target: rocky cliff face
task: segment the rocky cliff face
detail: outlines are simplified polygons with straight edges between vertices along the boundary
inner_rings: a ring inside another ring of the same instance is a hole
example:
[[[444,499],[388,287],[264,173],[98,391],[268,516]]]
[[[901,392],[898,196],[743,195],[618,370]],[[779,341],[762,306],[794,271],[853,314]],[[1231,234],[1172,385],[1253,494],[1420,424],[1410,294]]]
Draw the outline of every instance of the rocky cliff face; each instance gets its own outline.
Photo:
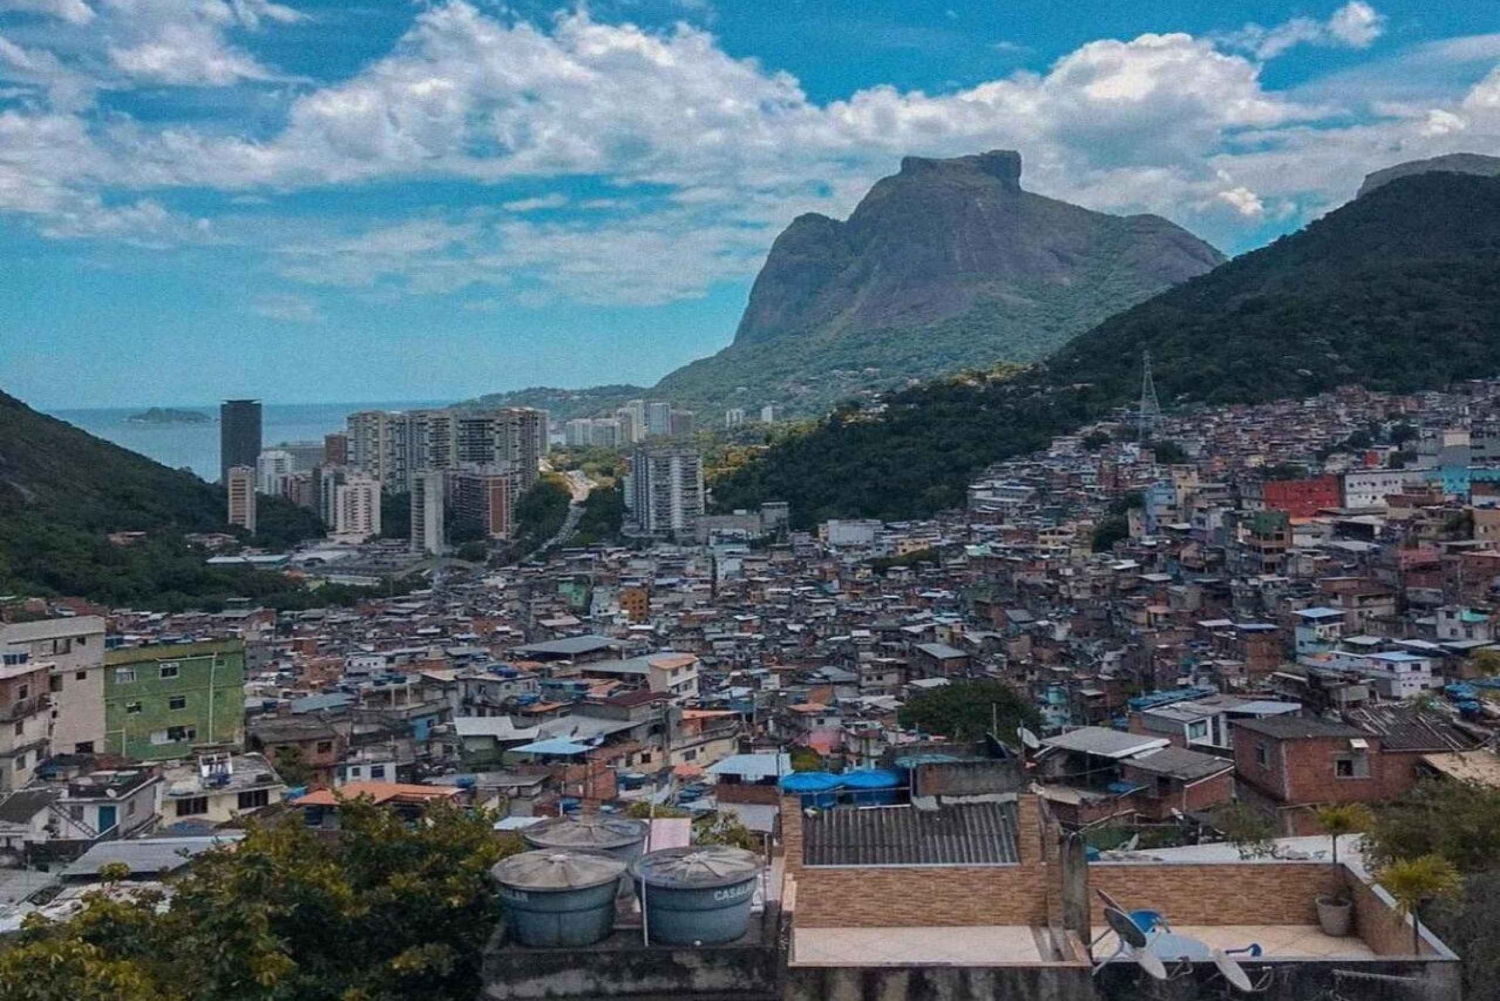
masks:
[[[1224,260],[1216,250],[1179,227],[1157,216],[1113,217],[1022,190],[1021,157],[1010,150],[951,159],[905,158],[898,174],[878,181],[845,223],[812,213],[798,218],[776,241],[755,284],[736,336],[736,345],[751,345],[785,337],[849,338],[905,332],[943,335],[931,329],[978,311],[960,335],[971,342],[976,335],[995,361],[1036,357],[1093,323],[1168,286],[1207,271]],[[952,352],[936,343],[932,354],[940,366]]]
[[[1455,153],[1428,159],[1409,161],[1370,173],[1366,177],[1356,197],[1361,197],[1395,179],[1422,173],[1441,172],[1467,174],[1490,177],[1500,176],[1500,158],[1470,153]]]

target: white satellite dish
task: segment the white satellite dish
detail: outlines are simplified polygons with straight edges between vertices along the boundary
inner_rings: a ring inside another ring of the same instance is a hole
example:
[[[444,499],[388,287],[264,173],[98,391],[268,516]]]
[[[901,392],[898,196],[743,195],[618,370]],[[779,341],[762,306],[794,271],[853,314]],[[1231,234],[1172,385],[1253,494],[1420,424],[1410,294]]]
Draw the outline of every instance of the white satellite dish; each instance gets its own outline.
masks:
[[[1154,953],[1148,949],[1136,950],[1133,957],[1140,968],[1150,976],[1155,979],[1164,981],[1168,979],[1168,973],[1161,959]]]
[[[1022,726],[1017,729],[1018,737],[1024,746],[1032,750],[1039,750],[1042,746],[1038,737],[1026,727]]]
[[[1254,992],[1255,988],[1244,969],[1232,958],[1227,955],[1221,950],[1215,949],[1212,955],[1215,966],[1228,983],[1238,990],[1248,993]]]

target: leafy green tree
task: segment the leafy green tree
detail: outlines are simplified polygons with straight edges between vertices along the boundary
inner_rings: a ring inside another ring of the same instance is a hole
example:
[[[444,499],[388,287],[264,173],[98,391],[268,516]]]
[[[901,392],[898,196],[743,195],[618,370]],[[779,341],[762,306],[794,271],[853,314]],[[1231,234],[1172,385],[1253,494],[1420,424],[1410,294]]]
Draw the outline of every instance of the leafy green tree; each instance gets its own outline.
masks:
[[[1174,441],[1166,440],[1150,442],[1148,446],[1152,451],[1158,463],[1169,465],[1185,464],[1189,461],[1189,457],[1181,445]]]
[[[381,494],[381,537],[388,539],[409,539],[411,530],[410,511],[411,497],[409,493]]]
[[[1394,861],[1377,872],[1376,879],[1396,901],[1398,912],[1411,918],[1413,929],[1413,954],[1420,954],[1421,932],[1420,908],[1425,904],[1436,899],[1454,897],[1462,890],[1462,881],[1457,869],[1446,859],[1438,855],[1426,855]]]
[[[1445,781],[1423,781],[1398,799],[1375,808],[1375,819],[1365,836],[1364,854],[1377,866],[1426,855],[1441,855],[1464,874],[1491,871],[1500,859],[1500,791],[1469,783]]]
[[[1113,515],[1101,519],[1094,530],[1091,542],[1091,547],[1094,552],[1108,552],[1112,550],[1115,544],[1130,537],[1129,521],[1125,516]]]
[[[1003,682],[987,679],[960,681],[923,691],[913,696],[901,707],[898,717],[900,725],[962,741],[979,740],[992,731],[1001,740],[1013,743],[1017,727],[1024,726],[1035,728],[1041,725],[1040,714],[1016,689]]]
[[[310,784],[314,777],[314,770],[305,760],[301,747],[295,744],[290,744],[279,749],[275,754],[274,766],[278,775],[291,787],[304,787]]]
[[[1315,811],[1316,819],[1325,832],[1331,837],[1332,847],[1331,863],[1336,881],[1340,879],[1338,852],[1339,838],[1349,834],[1362,832],[1368,829],[1374,820],[1371,810],[1364,803],[1352,802],[1330,804]],[[1338,895],[1341,899],[1345,895],[1341,891]]]
[[[77,916],[61,924],[32,919],[16,946],[0,955],[0,1001],[61,1001],[65,998],[183,1001],[394,1001],[415,996],[466,1001],[478,995],[481,954],[498,916],[486,871],[508,848],[494,837],[489,816],[439,804],[413,824],[365,800],[340,806],[341,835],[330,842],[297,823],[252,826],[236,847],[206,852],[174,886],[170,904],[159,911],[160,897],[149,894],[124,903],[96,895]]]
[[[1211,815],[1212,824],[1237,851],[1242,860],[1247,860],[1270,857],[1275,851],[1274,832],[1270,824],[1257,812],[1246,804],[1236,802],[1218,808]]]
[[[1101,431],[1095,431],[1084,437],[1081,443],[1083,448],[1089,452],[1097,452],[1110,442],[1111,438],[1108,433]]]

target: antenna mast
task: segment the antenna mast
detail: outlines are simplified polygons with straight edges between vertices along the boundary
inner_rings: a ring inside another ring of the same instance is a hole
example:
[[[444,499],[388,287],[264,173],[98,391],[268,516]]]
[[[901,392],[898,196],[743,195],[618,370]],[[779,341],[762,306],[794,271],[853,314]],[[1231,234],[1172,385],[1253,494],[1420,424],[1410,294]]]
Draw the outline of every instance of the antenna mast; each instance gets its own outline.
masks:
[[[1162,414],[1153,379],[1150,350],[1143,351],[1143,374],[1141,394],[1138,415],[1138,441],[1143,444],[1153,439],[1159,430]]]

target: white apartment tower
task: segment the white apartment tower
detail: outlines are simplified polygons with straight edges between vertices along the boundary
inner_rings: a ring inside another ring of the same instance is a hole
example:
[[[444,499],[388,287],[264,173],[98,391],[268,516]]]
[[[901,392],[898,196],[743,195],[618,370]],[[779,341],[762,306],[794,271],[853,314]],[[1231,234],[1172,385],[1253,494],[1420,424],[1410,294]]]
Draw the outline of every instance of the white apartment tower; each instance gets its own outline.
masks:
[[[234,466],[227,471],[226,478],[228,501],[227,520],[229,524],[242,527],[253,534],[256,529],[256,480],[257,472],[254,468],[246,466]]]
[[[335,513],[334,530],[337,535],[349,535],[363,538],[379,534],[381,530],[381,491],[379,482],[368,474],[357,473],[347,475],[343,483],[335,488]]]
[[[443,552],[445,539],[444,522],[444,473],[440,470],[418,472],[412,479],[411,502],[411,547],[414,552],[439,554]]]
[[[631,500],[630,508],[642,529],[647,533],[663,535],[690,530],[694,522],[705,510],[705,503],[701,452],[679,448],[638,448],[632,458],[629,492]]]

